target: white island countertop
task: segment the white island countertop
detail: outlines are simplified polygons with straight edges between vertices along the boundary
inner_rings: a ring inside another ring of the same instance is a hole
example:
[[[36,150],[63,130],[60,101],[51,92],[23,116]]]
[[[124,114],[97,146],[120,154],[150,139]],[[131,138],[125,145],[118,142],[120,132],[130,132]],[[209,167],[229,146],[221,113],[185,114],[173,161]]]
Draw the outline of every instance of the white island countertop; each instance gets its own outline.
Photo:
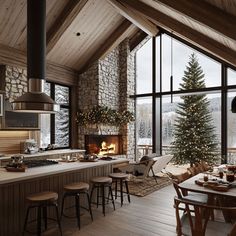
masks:
[[[22,155],[26,158],[39,157],[49,156],[58,155],[68,154],[77,153],[83,153],[86,151],[82,149],[54,149],[56,150],[51,150],[40,152],[39,152],[32,154],[20,154]],[[9,155],[10,154],[0,157],[0,160],[6,160],[11,158],[11,156],[15,155],[13,154]]]
[[[125,158],[119,158],[112,160],[108,161],[104,160],[99,160],[95,162],[78,162],[80,161],[65,163],[67,162],[60,162],[57,164],[50,165],[46,166],[30,168],[27,168],[25,172],[9,172],[4,168],[0,168],[0,185],[12,183],[42,177],[44,177],[56,174],[64,173],[77,170],[96,167],[106,165],[112,165],[127,162],[129,161]]]

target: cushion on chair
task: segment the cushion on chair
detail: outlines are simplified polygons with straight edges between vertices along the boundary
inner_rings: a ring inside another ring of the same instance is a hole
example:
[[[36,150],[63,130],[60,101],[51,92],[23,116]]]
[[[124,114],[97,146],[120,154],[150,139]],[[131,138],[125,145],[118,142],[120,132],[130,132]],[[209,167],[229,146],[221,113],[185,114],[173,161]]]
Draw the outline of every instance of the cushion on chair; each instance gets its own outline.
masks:
[[[201,161],[201,164],[204,170],[204,171],[208,171],[209,170],[213,168],[209,165],[209,164],[204,161]]]
[[[191,177],[191,174],[190,173],[186,171],[187,172],[185,172],[181,174],[175,175],[169,172],[168,171],[168,176],[173,180],[178,183],[180,183],[186,180]]]
[[[197,174],[197,173],[196,169],[194,168],[196,167],[190,167],[186,169],[190,172],[190,174],[193,176]]]
[[[146,155],[144,156],[140,159],[139,163],[143,163],[153,159],[154,158]]]

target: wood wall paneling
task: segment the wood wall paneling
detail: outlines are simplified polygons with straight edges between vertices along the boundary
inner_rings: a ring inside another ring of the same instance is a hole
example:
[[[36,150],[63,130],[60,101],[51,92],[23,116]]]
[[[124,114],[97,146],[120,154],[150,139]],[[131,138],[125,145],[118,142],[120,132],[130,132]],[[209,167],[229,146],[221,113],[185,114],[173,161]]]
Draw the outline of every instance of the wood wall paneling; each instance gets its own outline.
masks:
[[[0,236],[6,236],[4,235],[11,236],[19,235],[22,231],[27,205],[26,197],[31,194],[43,191],[48,191],[48,190],[57,192],[59,196],[58,202],[61,203],[63,192],[63,186],[70,183],[79,181],[90,182],[90,178],[94,176],[106,176],[112,172],[112,165],[108,165],[102,166],[64,173],[62,174],[39,178],[26,181],[3,185],[0,186],[0,221],[1,225],[0,230]],[[67,201],[65,207],[73,205],[74,198],[70,200],[72,201]],[[49,217],[55,217],[53,209],[49,209]],[[32,211],[30,215],[29,221],[35,218],[35,211]]]
[[[135,26],[129,21],[125,19],[114,31],[110,34],[105,43],[102,44],[99,48],[91,57],[87,59],[87,61],[83,63],[83,67],[81,68],[80,73],[85,72],[93,63],[99,59],[103,58],[111,51],[116,47],[132,32],[137,30]]]
[[[184,0],[175,1],[163,0],[158,0],[161,4],[166,6],[170,9],[175,11],[182,15],[186,16],[190,19],[193,19],[194,22],[198,22],[203,26],[207,26],[208,30],[213,30],[221,34],[234,40],[236,39],[236,32],[235,27],[236,17],[202,0],[197,1],[191,0],[186,1]]]
[[[87,4],[83,8],[77,16],[72,23],[61,37],[53,49],[49,53],[47,58],[51,61],[56,61],[57,63],[71,67],[76,70],[80,70],[84,64],[99,48],[106,40],[114,29],[120,25],[124,18],[117,13],[110,4],[107,3],[106,0],[89,0]],[[77,32],[79,32],[81,36],[76,36]]]
[[[0,43],[26,52],[27,34],[27,0],[1,0],[0,17]],[[47,0],[46,3],[46,29],[47,31],[51,28],[55,21],[58,17],[61,11],[62,11],[69,0]]]
[[[20,153],[20,142],[24,142],[25,140],[29,138],[29,131],[0,131],[0,153],[7,154],[15,154]]]
[[[234,0],[226,0],[228,1],[222,0],[204,0],[207,2],[213,5],[214,6],[219,7],[217,8],[224,10],[222,11],[226,11],[226,12],[235,16],[236,16],[236,1]]]
[[[72,0],[68,2],[68,3],[64,8],[63,10],[49,30],[47,34],[47,52],[51,51],[51,50],[55,45],[63,34],[73,21],[75,18],[83,8],[88,1],[89,0],[84,0],[76,1]]]
[[[47,62],[46,75],[47,79],[50,81],[68,85],[73,85],[77,84],[77,72],[74,70],[70,68],[50,62]],[[26,63],[27,59],[26,58],[26,54],[22,51],[3,45],[0,44],[0,64],[16,66],[23,68],[27,67]]]

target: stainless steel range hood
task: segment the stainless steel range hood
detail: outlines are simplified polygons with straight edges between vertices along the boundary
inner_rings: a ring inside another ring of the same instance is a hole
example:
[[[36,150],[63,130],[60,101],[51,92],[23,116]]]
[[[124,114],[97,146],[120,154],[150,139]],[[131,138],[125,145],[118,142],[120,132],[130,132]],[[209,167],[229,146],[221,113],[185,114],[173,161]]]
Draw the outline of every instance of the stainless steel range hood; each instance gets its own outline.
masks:
[[[18,98],[12,102],[13,107],[13,111],[17,112],[40,113],[54,113],[59,111],[59,107],[49,96],[42,92],[42,84],[45,79],[46,63],[46,0],[27,0],[27,66],[28,88],[28,92]]]

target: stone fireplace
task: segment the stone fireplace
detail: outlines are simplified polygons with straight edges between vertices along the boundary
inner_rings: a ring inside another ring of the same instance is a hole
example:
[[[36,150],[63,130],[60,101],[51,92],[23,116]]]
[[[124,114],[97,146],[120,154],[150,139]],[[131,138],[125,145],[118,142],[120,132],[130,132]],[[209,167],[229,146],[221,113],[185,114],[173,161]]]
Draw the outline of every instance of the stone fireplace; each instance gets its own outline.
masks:
[[[78,106],[80,110],[87,110],[99,105],[102,106],[106,106],[117,111],[128,110],[134,113],[135,111],[134,99],[129,96],[134,94],[135,82],[135,65],[134,54],[130,53],[129,48],[129,42],[126,40],[122,43],[105,57],[97,61],[86,71],[80,74],[78,82]],[[98,128],[91,125],[86,126],[80,125],[78,127],[78,147],[82,149],[86,149],[87,152],[98,152],[98,149],[102,149],[101,145],[103,145],[104,152],[108,149],[108,155],[112,155],[113,148],[109,140],[105,139],[110,138],[118,137],[119,143],[116,147],[120,147],[115,150],[115,155],[123,154],[128,158],[134,158],[135,154],[135,128],[134,121],[126,125],[121,126],[99,125],[102,126]],[[99,143],[93,142],[89,142],[89,149],[87,145],[89,138],[97,136]],[[99,140],[101,136],[105,140]]]
[[[118,155],[123,154],[122,143],[122,136],[120,135],[85,135],[85,146],[86,154],[108,155]]]

